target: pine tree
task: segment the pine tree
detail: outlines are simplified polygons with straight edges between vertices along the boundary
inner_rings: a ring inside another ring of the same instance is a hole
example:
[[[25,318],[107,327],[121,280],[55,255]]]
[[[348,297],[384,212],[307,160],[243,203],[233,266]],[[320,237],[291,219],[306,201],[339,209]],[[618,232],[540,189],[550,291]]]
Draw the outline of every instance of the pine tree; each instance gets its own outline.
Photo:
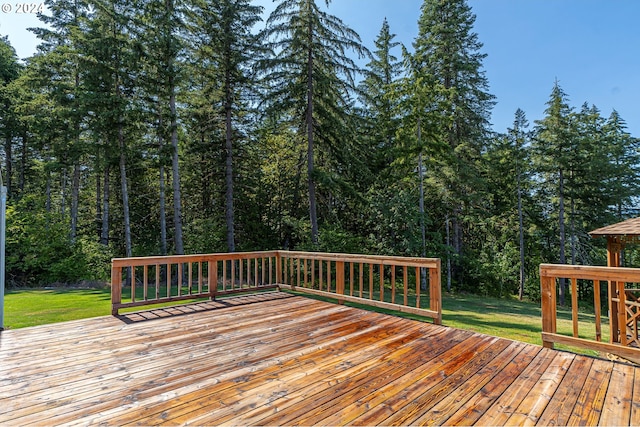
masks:
[[[168,164],[166,157],[170,158],[173,195],[174,248],[176,254],[184,254],[183,232],[182,197],[180,177],[178,137],[179,131],[177,105],[178,82],[182,75],[181,70],[180,55],[183,50],[182,34],[184,27],[182,2],[171,0],[149,0],[143,3],[144,7],[139,26],[133,30],[137,32],[138,49],[142,52],[144,72],[141,74],[145,91],[151,102],[150,109],[153,113],[154,128],[157,135],[158,161],[160,244],[162,253],[167,254],[166,187],[166,168]]]
[[[477,166],[489,133],[488,121],[494,98],[488,92],[488,82],[482,69],[482,61],[486,55],[480,52],[482,46],[473,30],[475,18],[466,0],[424,0],[419,21],[419,33],[413,44],[415,52],[408,58],[416,93],[422,98],[420,128],[430,144],[447,143],[447,149],[434,159],[429,160],[436,163],[429,172],[443,187],[441,193],[445,194],[452,226],[452,246],[455,253],[453,275],[459,285],[464,282],[461,262],[465,255],[465,243],[472,243],[465,238],[465,230],[473,226],[473,222],[465,223],[465,218],[469,217],[474,204],[482,203],[477,197],[483,185],[482,178]]]
[[[610,174],[601,180],[603,187],[602,192],[612,196],[609,207],[612,218],[606,222],[621,221],[631,215],[637,215],[638,195],[640,191],[640,139],[632,136],[627,130],[625,121],[616,110],[613,110],[603,127],[605,145],[607,149],[607,158],[610,166],[609,170]]]
[[[0,37],[0,105],[2,105],[2,112],[0,116],[0,134],[4,145],[5,163],[4,185],[7,187],[7,194],[10,199],[13,195],[13,148],[14,138],[18,137],[20,133],[19,125],[19,117],[16,110],[15,99],[11,92],[10,84],[20,76],[21,68],[15,50],[9,42],[8,37]]]
[[[364,70],[364,78],[359,87],[363,111],[366,121],[366,125],[362,132],[370,141],[367,145],[369,150],[375,155],[371,169],[374,173],[378,173],[388,167],[393,160],[392,152],[397,130],[399,125],[398,108],[391,92],[394,85],[398,80],[402,72],[402,64],[393,53],[393,49],[397,48],[401,44],[394,41],[396,35],[391,33],[389,25],[385,18],[379,34],[375,42],[376,49],[372,52],[372,58]]]
[[[319,232],[317,206],[316,181],[321,180],[328,185],[340,181],[336,175],[317,167],[317,149],[321,150],[323,161],[328,165],[332,162],[340,162],[344,167],[348,147],[346,143],[350,131],[349,114],[352,104],[350,94],[355,90],[355,78],[358,68],[354,60],[347,56],[347,51],[352,51],[361,56],[368,54],[356,32],[346,26],[340,19],[321,10],[314,0],[282,0],[268,18],[265,36],[269,40],[268,47],[276,54],[265,66],[267,71],[265,80],[270,82],[269,103],[274,111],[278,111],[281,117],[287,117],[296,126],[307,144],[307,178],[312,245],[317,245]],[[324,5],[329,6],[330,1],[326,0]]]
[[[578,140],[572,115],[572,110],[568,103],[567,96],[556,81],[552,90],[543,119],[536,122],[536,137],[534,141],[537,162],[536,169],[541,173],[543,182],[549,198],[548,212],[557,218],[558,246],[559,255],[558,260],[560,264],[566,264],[566,218],[567,184],[570,174],[573,157],[577,150],[576,144]],[[564,306],[566,291],[566,281],[562,280],[560,287],[560,304]],[[552,200],[557,200],[556,204]]]
[[[201,1],[197,3],[191,14],[191,27],[195,34],[193,48],[197,57],[201,57],[204,61],[196,65],[195,71],[202,67],[207,67],[206,75],[211,79],[208,99],[218,112],[218,116],[224,124],[225,182],[225,213],[227,250],[233,253],[236,249],[236,243],[234,197],[234,148],[238,148],[239,140],[246,137],[243,133],[242,117],[246,114],[252,81],[252,65],[262,54],[257,35],[252,30],[261,19],[262,8],[251,4],[250,0],[215,0],[209,2]]]
[[[85,36],[85,24],[90,10],[87,0],[76,0],[50,1],[45,2],[51,15],[41,14],[40,18],[48,27],[32,29],[41,41],[38,47],[40,55],[44,56],[40,62],[55,74],[51,91],[56,100],[60,120],[66,122],[62,127],[67,130],[57,143],[58,161],[62,168],[63,189],[66,189],[67,168],[72,168],[71,188],[70,239],[73,243],[76,239],[78,230],[78,220],[82,162],[89,149],[81,139],[83,121],[88,113],[83,105],[83,82],[81,81],[82,59],[81,45]],[[66,196],[63,193],[63,207]]]

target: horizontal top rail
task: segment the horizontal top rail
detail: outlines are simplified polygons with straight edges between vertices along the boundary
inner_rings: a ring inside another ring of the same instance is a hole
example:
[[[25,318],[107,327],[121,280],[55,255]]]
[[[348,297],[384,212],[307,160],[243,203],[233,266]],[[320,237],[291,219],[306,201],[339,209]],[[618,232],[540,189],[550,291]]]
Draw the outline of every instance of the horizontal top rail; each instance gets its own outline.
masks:
[[[631,283],[640,282],[640,269],[633,268],[613,267],[589,266],[570,265],[540,264],[540,276],[545,277],[566,278],[570,279],[572,278],[590,280],[625,282]]]
[[[161,265],[169,263],[176,264],[182,262],[193,262],[221,261],[250,259],[268,257],[273,257],[277,256],[279,251],[266,251],[264,252],[244,252],[224,253],[185,255],[178,255],[158,256],[144,257],[116,258],[112,259],[112,266],[120,268],[134,266],[149,266],[159,264]]]
[[[374,263],[386,265],[394,265],[414,267],[433,268],[440,268],[440,259],[436,258],[407,257],[395,256],[371,255],[336,253],[303,252],[301,251],[278,251],[282,257],[291,258],[303,258],[327,261],[338,261],[360,263]]]

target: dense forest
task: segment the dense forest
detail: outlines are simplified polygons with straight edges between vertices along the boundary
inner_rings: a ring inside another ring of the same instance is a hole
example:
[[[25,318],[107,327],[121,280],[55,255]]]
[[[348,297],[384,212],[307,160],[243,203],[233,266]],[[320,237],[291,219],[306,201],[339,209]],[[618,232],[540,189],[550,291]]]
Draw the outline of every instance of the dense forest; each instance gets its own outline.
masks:
[[[569,97],[553,79],[544,116],[530,124],[524,111],[514,111],[513,125],[499,134],[490,128],[493,99],[483,68],[482,44],[474,30],[475,15],[465,0],[424,0],[419,15],[417,36],[410,47],[399,44],[386,20],[381,17],[378,38],[365,41],[331,12],[330,0],[279,0],[269,17],[249,0],[47,0],[48,14],[39,16],[43,27],[33,29],[40,41],[36,55],[20,60],[6,37],[0,39],[0,133],[3,181],[8,190],[7,235],[7,278],[11,287],[107,279],[111,257],[280,249],[442,257],[448,291],[537,297],[539,263],[603,264],[603,242],[589,238],[588,231],[635,215],[640,183],[640,142],[626,131],[624,119],[615,111],[603,113],[594,105],[571,106]],[[629,252],[626,262],[633,265],[635,254]]]

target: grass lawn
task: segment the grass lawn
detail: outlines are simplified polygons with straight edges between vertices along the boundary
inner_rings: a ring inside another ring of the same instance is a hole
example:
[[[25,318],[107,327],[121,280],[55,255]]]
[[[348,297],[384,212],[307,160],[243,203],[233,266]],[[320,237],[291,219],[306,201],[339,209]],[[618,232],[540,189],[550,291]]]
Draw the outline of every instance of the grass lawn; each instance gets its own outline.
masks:
[[[541,310],[539,304],[519,301],[515,299],[499,299],[470,295],[443,295],[443,325],[534,344],[541,344]],[[110,289],[63,289],[47,289],[7,291],[5,298],[5,328],[13,329],[85,318],[110,315]],[[593,314],[580,314],[580,332],[583,337],[593,339],[595,334],[593,324]],[[570,334],[571,329],[570,311],[559,310],[558,329],[560,333]],[[603,333],[608,333],[608,320],[603,318]],[[603,336],[603,341],[607,341],[609,336]]]

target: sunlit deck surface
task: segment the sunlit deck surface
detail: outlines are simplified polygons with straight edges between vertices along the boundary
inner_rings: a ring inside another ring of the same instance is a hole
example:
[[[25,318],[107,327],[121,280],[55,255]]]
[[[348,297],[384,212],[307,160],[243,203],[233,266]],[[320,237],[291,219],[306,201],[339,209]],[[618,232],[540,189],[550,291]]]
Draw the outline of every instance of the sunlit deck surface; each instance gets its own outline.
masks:
[[[117,317],[104,317],[2,332],[0,336],[0,425],[108,424],[287,425],[408,425],[412,424],[509,425],[640,425],[640,369],[627,364],[585,357],[489,336],[274,292]]]

